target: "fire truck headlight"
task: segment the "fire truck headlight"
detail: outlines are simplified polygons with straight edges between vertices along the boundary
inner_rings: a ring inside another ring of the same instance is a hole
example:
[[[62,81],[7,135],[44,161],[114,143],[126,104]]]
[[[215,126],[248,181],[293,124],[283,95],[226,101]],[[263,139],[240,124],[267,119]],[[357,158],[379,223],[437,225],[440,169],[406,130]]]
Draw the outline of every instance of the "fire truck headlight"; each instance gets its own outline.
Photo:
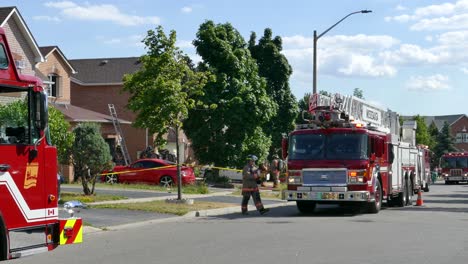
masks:
[[[300,176],[289,176],[288,179],[288,184],[301,184],[302,182],[302,177]]]

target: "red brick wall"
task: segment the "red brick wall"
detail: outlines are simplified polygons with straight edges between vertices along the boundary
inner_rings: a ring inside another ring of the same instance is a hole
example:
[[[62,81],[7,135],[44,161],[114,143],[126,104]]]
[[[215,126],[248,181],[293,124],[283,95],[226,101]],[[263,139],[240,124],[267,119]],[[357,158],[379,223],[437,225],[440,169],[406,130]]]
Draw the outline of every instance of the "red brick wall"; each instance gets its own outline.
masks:
[[[464,134],[465,133],[468,133],[468,118],[466,115],[462,117],[461,118],[451,125],[450,129],[451,135],[455,138],[456,138],[456,134],[462,132],[464,128],[465,130]],[[462,151],[460,150],[468,151],[468,143],[455,143],[455,146],[458,150]]]
[[[108,104],[114,104],[115,109],[118,117],[125,120],[132,122],[134,121],[136,114],[125,108],[128,101],[129,95],[125,93],[121,93],[122,85],[102,86],[82,86],[73,82],[71,84],[71,104],[77,106],[97,112],[110,115]],[[146,131],[143,129],[135,128],[128,124],[121,124],[121,126],[125,139],[129,153],[133,162],[137,157],[137,152],[143,150],[146,146]],[[148,140],[149,145],[153,145],[150,137]]]

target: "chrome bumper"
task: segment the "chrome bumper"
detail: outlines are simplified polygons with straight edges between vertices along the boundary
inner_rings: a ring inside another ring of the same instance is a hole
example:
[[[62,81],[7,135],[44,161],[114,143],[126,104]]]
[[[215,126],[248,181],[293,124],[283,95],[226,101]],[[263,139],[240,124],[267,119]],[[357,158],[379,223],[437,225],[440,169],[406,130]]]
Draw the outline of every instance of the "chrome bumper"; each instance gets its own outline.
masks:
[[[282,194],[282,199],[289,201],[300,201],[304,200],[311,201],[329,201],[344,202],[348,201],[353,202],[371,202],[376,199],[371,195],[369,191],[357,191],[335,192],[324,192],[302,191],[298,191],[284,190]]]
[[[448,176],[444,178],[446,179],[444,180],[451,181],[468,181],[468,177],[458,176]]]

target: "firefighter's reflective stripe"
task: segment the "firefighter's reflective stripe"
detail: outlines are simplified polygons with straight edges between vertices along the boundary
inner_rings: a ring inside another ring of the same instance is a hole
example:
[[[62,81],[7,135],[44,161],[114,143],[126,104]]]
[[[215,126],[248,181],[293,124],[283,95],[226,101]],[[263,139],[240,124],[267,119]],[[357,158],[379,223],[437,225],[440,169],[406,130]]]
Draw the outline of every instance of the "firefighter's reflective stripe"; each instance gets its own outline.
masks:
[[[66,219],[60,220],[60,245],[79,243],[81,243],[83,239],[83,230],[82,219],[80,218],[76,218],[72,219]]]

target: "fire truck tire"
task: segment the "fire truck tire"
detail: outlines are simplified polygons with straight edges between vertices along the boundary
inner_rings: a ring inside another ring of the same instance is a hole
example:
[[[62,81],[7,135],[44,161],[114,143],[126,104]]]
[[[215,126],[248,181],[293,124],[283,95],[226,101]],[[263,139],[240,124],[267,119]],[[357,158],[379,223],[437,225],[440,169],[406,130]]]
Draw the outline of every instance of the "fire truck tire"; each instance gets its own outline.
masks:
[[[110,184],[114,184],[118,183],[118,175],[116,174],[110,174],[106,175],[106,183]]]
[[[413,197],[413,187],[412,183],[408,178],[406,181],[406,187],[407,185],[406,190],[407,190],[406,194],[407,196],[406,201],[406,205],[412,205]]]
[[[407,197],[407,189],[406,180],[404,180],[403,189],[398,195],[395,205],[399,207],[404,207],[407,203],[406,199]]]
[[[382,192],[381,185],[379,180],[376,181],[375,190],[375,201],[368,204],[368,212],[374,214],[378,213],[380,211],[382,203]]]
[[[299,211],[304,214],[309,214],[313,213],[316,207],[316,202],[310,201],[296,201],[296,204]]]
[[[0,214],[0,261],[7,260],[8,258],[8,238],[6,234],[5,226],[2,218]]]

